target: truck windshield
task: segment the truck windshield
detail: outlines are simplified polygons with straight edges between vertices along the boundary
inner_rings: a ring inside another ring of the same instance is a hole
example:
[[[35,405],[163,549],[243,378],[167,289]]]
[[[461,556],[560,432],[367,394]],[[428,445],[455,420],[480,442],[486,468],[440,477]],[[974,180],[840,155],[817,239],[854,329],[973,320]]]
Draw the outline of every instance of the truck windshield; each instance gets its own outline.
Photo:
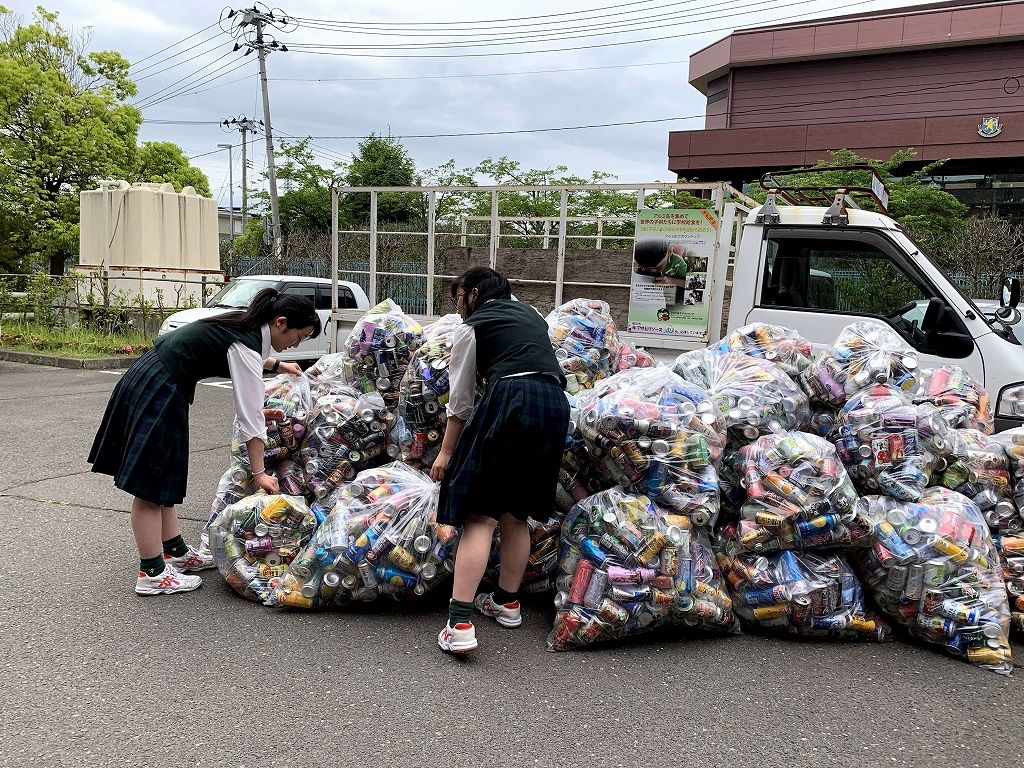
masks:
[[[266,288],[279,288],[281,282],[274,280],[241,279],[230,282],[206,302],[206,307],[237,308],[242,309],[247,308],[256,294]]]
[[[936,269],[946,276],[948,282],[953,288],[975,313],[979,317],[985,319],[990,325],[993,324],[978,307],[972,298],[965,293],[928,252],[925,248],[915,241],[905,229],[897,224],[898,234],[907,240],[910,246],[933,265]]]

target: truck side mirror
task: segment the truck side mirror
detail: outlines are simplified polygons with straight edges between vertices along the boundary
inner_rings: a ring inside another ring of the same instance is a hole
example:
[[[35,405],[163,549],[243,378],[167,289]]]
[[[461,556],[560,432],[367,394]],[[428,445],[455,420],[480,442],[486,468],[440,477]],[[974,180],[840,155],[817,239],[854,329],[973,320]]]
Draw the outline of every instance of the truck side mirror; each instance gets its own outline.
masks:
[[[1000,302],[1002,308],[1015,309],[1020,302],[1021,286],[1019,278],[1014,277],[1005,279],[1002,289]]]

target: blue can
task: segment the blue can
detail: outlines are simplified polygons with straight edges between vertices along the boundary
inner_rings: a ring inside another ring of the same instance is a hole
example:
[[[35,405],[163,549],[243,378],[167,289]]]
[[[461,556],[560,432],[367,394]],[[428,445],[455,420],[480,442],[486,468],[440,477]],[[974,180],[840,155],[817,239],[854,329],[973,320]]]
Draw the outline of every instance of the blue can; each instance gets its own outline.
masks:
[[[609,559],[609,555],[604,552],[597,542],[591,538],[587,537],[579,540],[577,544],[585,556],[596,565],[604,565]]]
[[[808,580],[806,574],[798,560],[794,552],[788,550],[779,554],[776,569],[781,581],[788,583],[793,583]]]

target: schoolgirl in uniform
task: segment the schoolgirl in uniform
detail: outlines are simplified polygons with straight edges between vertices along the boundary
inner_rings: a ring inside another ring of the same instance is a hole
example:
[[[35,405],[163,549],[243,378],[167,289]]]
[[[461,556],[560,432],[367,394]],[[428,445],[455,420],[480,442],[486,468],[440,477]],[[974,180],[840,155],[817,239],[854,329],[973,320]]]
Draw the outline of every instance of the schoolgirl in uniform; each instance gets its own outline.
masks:
[[[471,617],[474,608],[508,628],[522,624],[518,592],[530,552],[530,534],[526,521],[529,516],[545,519],[553,508],[555,489],[569,422],[569,407],[563,390],[565,381],[549,340],[546,322],[531,305],[512,300],[509,283],[500,273],[485,267],[470,268],[452,284],[453,303],[465,322],[456,329],[450,364],[450,394],[446,430],[440,452],[431,469],[431,478],[441,481],[438,522],[463,527],[456,558],[453,591],[448,621],[437,637],[440,648],[455,655],[475,650],[478,645]],[[494,530],[500,524],[501,541],[498,589],[491,593],[475,594],[487,566]],[[473,404],[478,373],[486,385],[485,394],[474,412]]]
[[[183,540],[175,508],[185,497],[188,466],[188,412],[198,380],[216,376],[232,378],[237,420],[246,446],[255,483],[267,493],[278,493],[278,481],[265,473],[264,448],[267,436],[263,414],[264,389],[263,370],[301,375],[301,367],[269,357],[271,349],[282,352],[321,332],[321,324],[311,301],[305,297],[280,294],[270,287],[259,292],[245,311],[233,312],[186,325],[156,339],[153,346],[117,381],[88,458],[94,472],[113,475],[115,486],[135,496],[131,510],[131,524],[141,560],[135,591],[141,595],[168,594],[198,589],[202,579],[188,573],[214,567],[212,555],[193,550]]]

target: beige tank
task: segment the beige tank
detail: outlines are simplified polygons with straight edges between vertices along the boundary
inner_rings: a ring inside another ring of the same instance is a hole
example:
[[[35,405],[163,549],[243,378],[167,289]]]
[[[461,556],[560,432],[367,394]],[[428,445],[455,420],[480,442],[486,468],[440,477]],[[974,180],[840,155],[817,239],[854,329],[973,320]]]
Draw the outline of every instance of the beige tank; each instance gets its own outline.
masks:
[[[202,281],[217,283],[222,281],[223,274],[220,270],[217,203],[214,199],[201,196],[190,186],[177,193],[171,184],[141,183],[130,184],[120,181],[103,188],[81,192],[79,271],[98,276],[105,273],[111,280],[111,287],[142,295],[151,302],[159,289],[172,307],[189,298],[202,302]]]

